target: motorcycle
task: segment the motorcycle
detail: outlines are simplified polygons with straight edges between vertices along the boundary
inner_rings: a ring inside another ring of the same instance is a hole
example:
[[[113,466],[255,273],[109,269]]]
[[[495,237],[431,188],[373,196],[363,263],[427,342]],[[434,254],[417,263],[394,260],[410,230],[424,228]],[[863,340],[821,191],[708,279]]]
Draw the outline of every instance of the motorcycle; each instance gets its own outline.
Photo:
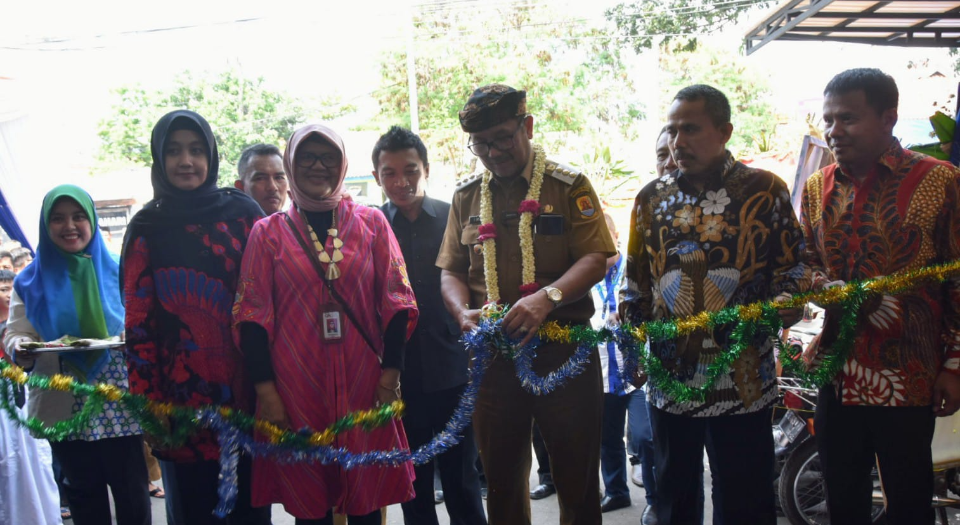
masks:
[[[779,477],[775,483],[781,510],[792,525],[830,525],[830,520],[827,510],[825,484],[814,436],[813,415],[816,407],[817,391],[804,387],[797,378],[779,377],[778,381],[781,395],[781,403],[775,410],[773,433]],[[949,418],[937,418],[932,445],[934,472],[934,495],[932,502],[941,525],[949,524],[947,508],[960,509],[960,440],[957,435],[960,430],[960,411]],[[790,330],[794,338],[793,344],[806,345],[819,330],[816,321],[817,314],[808,312],[803,321]],[[881,474],[875,465],[872,472],[873,486],[873,505],[871,517],[874,523],[884,523],[884,502]]]

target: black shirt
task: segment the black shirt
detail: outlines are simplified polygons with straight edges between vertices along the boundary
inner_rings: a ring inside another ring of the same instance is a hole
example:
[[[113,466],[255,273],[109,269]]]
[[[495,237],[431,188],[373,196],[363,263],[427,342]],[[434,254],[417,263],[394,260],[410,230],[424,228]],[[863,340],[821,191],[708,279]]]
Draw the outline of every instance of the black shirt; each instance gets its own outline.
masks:
[[[449,215],[450,204],[424,196],[421,212],[415,221],[409,221],[391,201],[380,207],[391,225],[404,257],[410,282],[415,294],[419,311],[418,326],[406,346],[405,365],[402,382],[404,390],[415,390],[421,392],[436,392],[465,384],[468,379],[468,355],[463,346],[459,341],[460,333],[459,325],[447,311],[442,300],[440,285],[440,268],[435,265]]]

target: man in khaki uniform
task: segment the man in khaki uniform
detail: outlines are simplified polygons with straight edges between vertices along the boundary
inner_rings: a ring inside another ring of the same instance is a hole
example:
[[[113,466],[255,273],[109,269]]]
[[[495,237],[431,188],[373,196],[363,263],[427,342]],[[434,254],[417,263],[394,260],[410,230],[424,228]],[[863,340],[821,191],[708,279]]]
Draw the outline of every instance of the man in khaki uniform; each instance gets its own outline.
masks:
[[[461,126],[470,136],[470,149],[491,173],[488,184],[481,173],[461,181],[455,194],[437,264],[442,269],[441,284],[444,303],[465,333],[478,325],[481,307],[488,302],[488,293],[498,291],[502,304],[512,305],[503,323],[503,333],[525,345],[545,321],[554,320],[566,325],[588,325],[594,309],[588,291],[604,277],[606,259],[617,251],[604,222],[599,201],[588,179],[579,171],[546,158],[532,142],[534,118],[526,112],[525,92],[494,83],[476,90],[460,113]],[[531,428],[535,419],[549,452],[560,508],[560,520],[563,525],[601,523],[598,476],[602,393],[598,354],[595,347],[585,371],[548,395],[535,396],[522,390],[512,362],[499,353],[492,361],[481,386],[474,414],[475,433],[488,484],[488,512],[490,524],[527,524],[531,522],[528,480],[531,464]],[[529,283],[521,293],[523,256],[520,240],[521,203],[529,198],[530,183],[543,178],[533,225],[534,283]],[[495,234],[496,276],[485,275],[481,239],[481,202],[488,186]],[[540,346],[532,367],[540,377],[558,368],[574,354],[576,345],[551,343]],[[534,173],[534,165],[543,165],[541,175]],[[495,282],[498,290],[488,290]]]

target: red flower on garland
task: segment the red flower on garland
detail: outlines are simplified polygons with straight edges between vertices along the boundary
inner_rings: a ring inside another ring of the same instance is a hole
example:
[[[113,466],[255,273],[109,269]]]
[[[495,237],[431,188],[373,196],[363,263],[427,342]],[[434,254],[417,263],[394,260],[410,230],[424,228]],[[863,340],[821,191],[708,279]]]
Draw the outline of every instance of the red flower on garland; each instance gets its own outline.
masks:
[[[536,200],[524,200],[519,204],[518,212],[522,214],[523,213],[528,212],[532,213],[534,217],[538,216],[540,212],[540,203]]]
[[[479,233],[478,239],[482,242],[488,239],[495,239],[497,236],[496,225],[491,223],[480,225],[478,229]]]
[[[524,284],[519,287],[522,297],[525,297],[537,292],[541,288],[538,282],[531,282],[533,283]]]

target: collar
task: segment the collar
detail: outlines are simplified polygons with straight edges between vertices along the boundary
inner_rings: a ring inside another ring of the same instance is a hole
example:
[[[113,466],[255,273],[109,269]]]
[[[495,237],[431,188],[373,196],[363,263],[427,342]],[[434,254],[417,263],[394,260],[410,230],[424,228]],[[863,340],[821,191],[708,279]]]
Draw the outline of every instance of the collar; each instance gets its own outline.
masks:
[[[897,172],[909,156],[896,138],[891,138],[890,144],[877,160],[876,164],[871,176],[864,179],[864,183],[869,179],[873,179],[881,167],[887,169],[890,173]],[[836,176],[844,178],[848,180],[856,182],[856,179],[844,173],[841,166],[837,163]]]
[[[722,187],[727,177],[733,172],[737,162],[729,150],[725,150],[726,157],[719,170],[709,173],[703,190],[715,190]],[[678,168],[676,179],[684,193],[695,194],[700,193],[693,190],[693,184],[688,181],[689,177],[685,176]]]
[[[421,204],[421,210],[431,217],[436,218],[437,214],[434,202],[435,201],[425,194]],[[381,208],[390,223],[392,224],[399,210],[399,209],[392,201],[388,200]]]

